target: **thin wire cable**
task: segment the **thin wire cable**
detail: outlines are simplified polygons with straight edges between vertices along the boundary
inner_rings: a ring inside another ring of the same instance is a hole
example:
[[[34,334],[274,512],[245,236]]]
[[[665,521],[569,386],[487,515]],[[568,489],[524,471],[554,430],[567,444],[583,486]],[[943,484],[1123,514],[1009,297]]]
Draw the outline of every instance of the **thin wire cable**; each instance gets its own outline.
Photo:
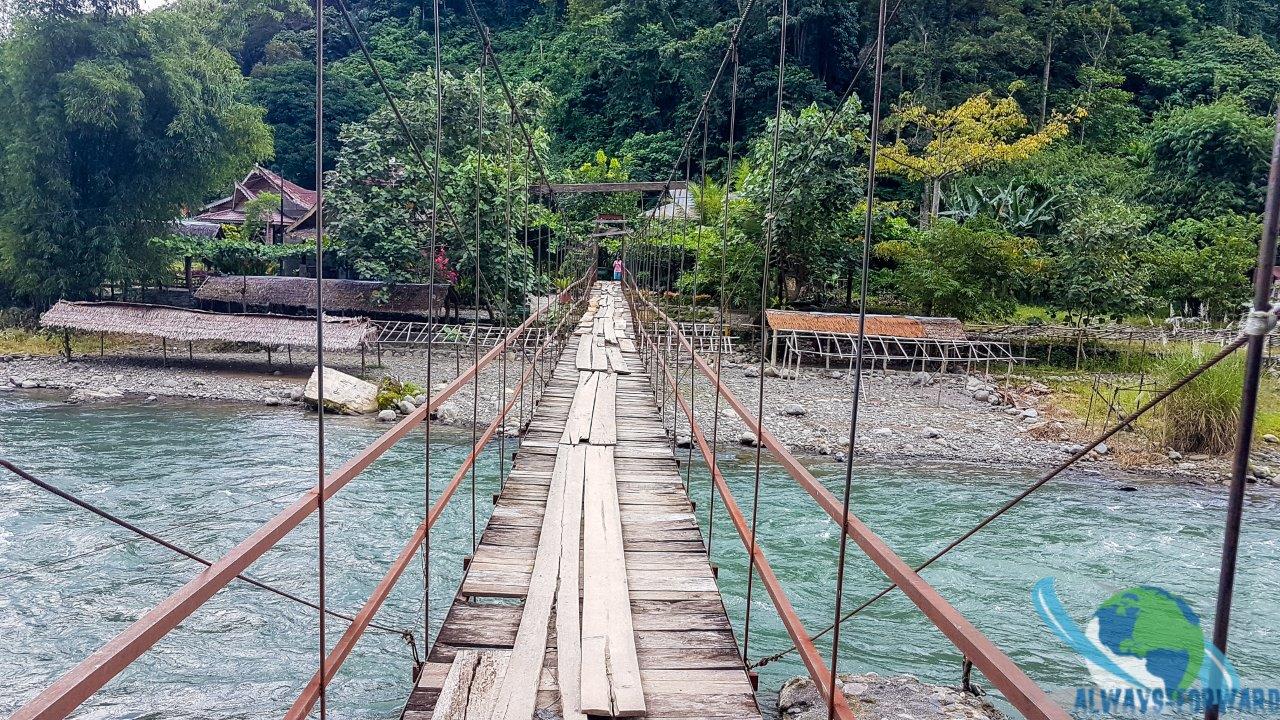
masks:
[[[721,387],[721,376],[723,365],[724,331],[727,313],[727,293],[726,289],[728,240],[730,220],[730,197],[732,192],[734,168],[734,152],[740,67],[740,60],[736,43],[731,47],[732,65],[728,144],[722,215],[722,229],[719,283],[719,304],[717,322],[716,368],[711,448],[712,452],[712,478],[716,472],[718,463]],[[711,559],[714,523],[715,483],[710,482],[709,487],[707,554]]]
[[[770,256],[776,233],[776,180],[782,120],[786,62],[788,0],[780,0],[780,34],[777,89],[769,179],[769,195],[767,209],[762,266],[760,301],[760,347],[758,397],[756,416],[759,420],[755,439],[754,475],[751,516],[751,536],[747,582],[747,600],[744,626],[742,658],[744,662],[748,659],[750,624],[756,552],[758,542],[757,535],[759,497],[761,482],[762,438],[764,427],[765,358],[767,346],[766,321],[769,288]]]
[[[69,502],[137,535],[138,537],[108,546],[113,547],[144,539],[208,567],[214,564],[205,558],[163,538],[158,533],[179,526],[172,526],[153,533],[138,526],[75,495],[37,477],[8,461],[0,459],[0,466],[22,479],[49,493]],[[243,574],[236,574],[236,578],[271,593],[314,609],[320,609],[317,604]],[[295,491],[284,495],[243,506],[220,514],[206,516],[194,522],[226,515],[238,510],[299,493]],[[407,630],[371,623],[370,627],[411,638],[413,634]],[[325,614],[354,623],[354,617],[326,609]],[[15,574],[25,573],[37,568],[30,568]],[[66,562],[66,557],[56,562]],[[184,527],[191,523],[183,523]]]
[[[477,121],[475,197],[475,251],[473,262],[475,273],[474,284],[473,331],[473,366],[479,366],[479,313],[481,300],[479,279],[481,260],[481,189],[483,169],[483,148],[484,114],[486,101],[484,84],[486,64],[490,48],[486,45],[482,49],[482,56],[478,71],[478,104]],[[470,470],[470,514],[472,547],[473,553],[477,545],[476,482],[476,463],[472,463]],[[473,374],[472,386],[473,398],[472,436],[473,448],[478,451],[478,424],[479,370]]]
[[[505,277],[509,278],[511,271],[511,256],[510,252],[512,229],[512,166],[513,162],[509,139],[504,136],[503,140],[506,157],[506,170],[504,248]],[[501,343],[500,367],[501,381],[498,404],[500,410],[506,401],[508,389],[507,357],[508,351],[507,334],[504,332]],[[506,413],[501,414],[499,433],[499,479],[501,488],[505,488],[506,475],[505,471]],[[509,326],[508,318],[510,301],[508,280],[502,284],[503,300],[503,322],[504,330]],[[513,130],[514,122],[514,113],[509,115],[508,128]]]
[[[437,260],[443,248],[440,243],[438,229],[439,225],[441,192],[438,181],[441,156],[442,128],[442,72],[440,26],[440,0],[433,0],[434,125],[435,133],[432,151],[431,177],[432,185],[432,214],[430,220],[430,243],[428,273],[428,339],[426,355],[426,381],[428,397],[434,392],[433,373],[435,333],[430,326],[436,319],[435,297]],[[423,630],[425,647],[430,648],[430,567],[431,523],[427,522],[431,506],[432,432],[432,414],[429,410],[424,416],[424,500],[423,523],[424,527],[423,550]]]
[[[700,166],[700,197],[694,200],[688,187],[689,173],[686,173],[686,201],[691,203],[698,216],[695,232],[695,251],[693,255],[693,274],[694,280],[692,290],[691,315],[696,323],[700,274],[699,259],[700,255],[698,251],[704,227],[704,216],[697,204],[705,201],[706,185],[706,167],[709,136],[709,118],[703,117],[703,137]],[[696,350],[689,355],[689,385],[691,412],[696,418],[696,375],[694,366],[697,353]],[[687,494],[690,490],[694,443],[691,424],[687,457],[685,484]]]
[[[869,269],[874,219],[874,196],[876,185],[876,166],[881,116],[881,104],[887,1],[880,0],[877,25],[877,49],[874,70],[874,84],[869,137],[868,164],[859,300],[859,324],[855,360],[856,369],[849,432],[849,449],[846,456],[841,527],[833,618],[834,631],[832,645],[830,688],[836,688],[840,645],[840,622],[845,580],[854,451],[856,442],[863,376],[866,309],[868,292]],[[830,693],[827,702],[828,720],[835,717],[835,693]]]
[[[1170,396],[1242,347],[1247,341],[1247,336],[1242,335],[1226,345],[1215,355],[1153,397],[1130,414],[1122,418],[1075,453],[1017,494],[961,535],[949,543],[925,561],[913,568],[913,572],[919,573],[966,541],[1085,457],[1097,447],[1138,420]],[[891,583],[863,603],[840,618],[839,622],[843,623],[854,617],[898,587],[896,583]],[[756,662],[748,667],[757,668],[785,656],[796,649],[793,645],[786,649]],[[835,629],[836,622],[810,637],[813,642]]]
[[[315,212],[316,226],[316,284],[317,424],[317,513],[318,567],[317,580],[319,592],[318,603],[319,616],[318,643],[319,712],[321,720],[327,718],[327,677],[325,541],[326,522],[324,488],[325,474],[324,338],[323,317],[323,248],[324,226],[323,208],[324,32],[324,0],[316,0],[315,93],[315,174],[316,196]]]

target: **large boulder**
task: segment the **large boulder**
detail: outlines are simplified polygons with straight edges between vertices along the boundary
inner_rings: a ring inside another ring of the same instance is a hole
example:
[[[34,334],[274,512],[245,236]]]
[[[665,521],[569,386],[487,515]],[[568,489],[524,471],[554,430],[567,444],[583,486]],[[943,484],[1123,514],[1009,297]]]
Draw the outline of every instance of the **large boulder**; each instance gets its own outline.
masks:
[[[325,406],[326,410],[352,415],[378,412],[378,386],[332,368],[324,367],[324,384]],[[303,399],[308,406],[316,407],[318,399],[318,371],[314,370],[303,391]]]
[[[911,676],[881,676],[870,673],[865,675],[839,675],[838,681],[849,707],[860,720],[898,720],[904,718],[915,720],[1005,720],[1006,716],[988,702],[955,687],[926,684]],[[810,678],[790,678],[779,691],[777,716],[782,720],[826,720],[828,708]]]

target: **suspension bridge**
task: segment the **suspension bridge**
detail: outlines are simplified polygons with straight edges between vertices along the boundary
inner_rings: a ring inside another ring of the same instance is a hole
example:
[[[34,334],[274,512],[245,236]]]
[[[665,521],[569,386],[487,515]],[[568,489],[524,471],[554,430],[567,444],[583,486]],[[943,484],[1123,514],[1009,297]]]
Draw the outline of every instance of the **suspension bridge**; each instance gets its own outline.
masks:
[[[897,589],[951,644],[963,686],[975,668],[1017,712],[1032,720],[1068,718],[1063,709],[920,574],[1217,362],[1247,346],[1246,380],[1231,484],[1213,641],[1225,652],[1245,483],[1266,333],[1277,323],[1270,295],[1280,213],[1280,140],[1273,153],[1253,306],[1239,335],[1186,377],[1165,388],[918,565],[911,566],[851,511],[852,453],[846,464],[842,497],[825,487],[762,423],[765,346],[759,346],[760,392],[753,410],[720,381],[724,341],[705,345],[665,311],[653,269],[673,266],[650,236],[648,222],[624,246],[623,282],[596,281],[596,244],[571,236],[559,272],[577,277],[551,302],[541,303],[518,325],[481,346],[479,332],[472,333],[473,363],[437,390],[429,377],[435,333],[425,328],[430,399],[334,471],[324,467],[324,402],[319,403],[317,484],[217,559],[202,558],[2,461],[1,466],[63,498],[204,565],[204,569],[20,708],[15,720],[66,718],[233,581],[246,581],[317,611],[316,668],[285,713],[285,718],[329,717],[328,692],[368,629],[394,630],[375,621],[389,595],[413,562],[423,566],[422,660],[417,662],[401,716],[406,720],[638,717],[677,720],[724,720],[761,717],[752,668],[795,651],[833,718],[855,718],[839,684],[842,624]],[[419,431],[426,440],[423,517],[358,611],[346,615],[328,605],[325,504],[391,448]],[[806,628],[757,538],[762,454],[766,453],[842,531],[835,566],[813,569],[836,575],[831,624]],[[480,372],[498,363],[506,387],[508,354],[520,349],[521,371],[490,425],[473,433],[470,452],[440,493],[431,492],[432,414],[468,384],[473,388],[473,421]],[[476,237],[469,238],[440,191],[441,97],[438,1],[435,5],[436,138],[428,161],[364,43],[344,0],[335,2],[432,188],[433,219],[481,257],[480,189],[476,189]],[[432,531],[448,504],[470,498],[474,552],[441,627],[434,629],[428,600],[433,554]],[[876,40],[860,56],[859,75],[874,52],[862,269],[850,442],[856,440],[883,70],[888,2],[880,0]],[[313,515],[318,522],[315,602],[245,575],[254,563]],[[707,111],[723,76],[731,78],[726,178],[732,178],[739,67],[738,38],[756,0],[747,0],[667,182],[642,189],[671,190],[682,162],[689,188],[694,138],[701,123],[703,183],[706,179]],[[711,561],[711,515],[727,513],[747,560],[746,614],[739,636],[729,622]],[[316,12],[316,324],[318,365],[323,366],[324,184],[324,12]],[[469,2],[467,10],[481,40],[480,86],[489,67],[497,80],[540,181],[521,183],[555,207],[556,192],[599,192],[608,188],[552,184],[493,52],[488,31]],[[738,415],[756,446],[752,497],[740,504],[718,466],[720,408]],[[853,547],[877,566],[889,582],[853,610],[844,610],[846,552]],[[792,646],[767,657],[751,647],[753,599],[758,591],[768,596]],[[477,527],[476,462],[496,437],[502,485],[486,527]],[[763,237],[759,315],[769,309],[776,178],[771,168]],[[712,483],[705,537],[688,494],[695,449]],[[772,158],[776,166],[787,54],[787,1],[782,0]],[[710,387],[716,422],[709,438],[696,419],[697,382]],[[523,423],[526,405],[533,411],[508,470],[505,442],[511,412]],[[682,422],[691,436],[687,455],[678,460],[672,430]],[[477,261],[472,282],[477,310],[486,281]],[[729,192],[724,193],[722,244],[729,236]],[[726,316],[722,265],[717,337]],[[484,100],[480,100],[476,150],[484,140]],[[441,243],[433,220],[428,258]],[[830,635],[829,657],[815,643]],[[416,654],[418,637],[405,633]]]

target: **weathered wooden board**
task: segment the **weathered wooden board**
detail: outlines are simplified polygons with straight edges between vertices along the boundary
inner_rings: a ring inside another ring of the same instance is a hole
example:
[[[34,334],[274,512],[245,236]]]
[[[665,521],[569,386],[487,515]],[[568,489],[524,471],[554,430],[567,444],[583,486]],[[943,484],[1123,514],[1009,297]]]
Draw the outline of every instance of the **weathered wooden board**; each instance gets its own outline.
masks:
[[[558,513],[556,568],[549,619],[541,621],[541,664],[532,652],[522,676],[523,706],[533,709],[521,719],[573,717],[574,689],[560,679],[576,676],[581,682],[586,666],[572,670],[574,648],[582,645],[584,600],[599,581],[571,532],[572,485],[557,482],[557,463],[579,387],[595,376],[613,375],[615,440],[613,459],[615,505],[620,526],[622,574],[611,579],[623,584],[645,717],[658,720],[758,720],[760,715],[705,554],[705,547],[641,361],[629,334],[631,315],[615,284],[602,282],[575,335],[558,362],[520,444],[514,464],[464,576],[461,591],[452,604],[403,712],[403,720],[437,720],[448,716],[441,700],[455,702],[442,693],[455,659],[465,653],[511,652],[521,644],[521,627],[530,611],[540,618],[545,586],[535,571],[541,545],[552,539],[546,530],[548,517],[556,517],[553,488],[564,485]],[[584,454],[602,438],[596,416],[600,377],[584,414],[579,412],[576,449]],[[482,710],[475,695],[466,715],[475,720]],[[490,682],[496,700],[508,675]],[[573,631],[573,602],[578,602],[579,631]],[[632,374],[619,373],[619,357]],[[606,627],[604,654],[611,651]],[[606,336],[613,327],[617,345]],[[596,370],[596,348],[603,366]]]

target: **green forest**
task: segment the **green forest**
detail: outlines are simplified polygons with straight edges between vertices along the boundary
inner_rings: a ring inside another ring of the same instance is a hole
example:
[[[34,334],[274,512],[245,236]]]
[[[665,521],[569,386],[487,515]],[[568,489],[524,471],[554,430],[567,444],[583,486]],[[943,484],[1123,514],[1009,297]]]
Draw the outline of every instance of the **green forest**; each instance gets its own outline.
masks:
[[[449,0],[440,6],[441,103],[436,102],[434,4],[419,0],[346,0],[359,32],[427,158],[433,157],[438,112],[441,197],[448,207],[436,209],[430,174],[415,158],[335,1],[326,3],[324,153],[328,238],[334,260],[356,278],[421,283],[444,261],[465,291],[478,261],[490,303],[553,287],[565,279],[536,257],[533,236],[563,245],[601,211],[639,218],[640,196],[566,196],[556,209],[523,191],[546,172],[552,182],[687,179],[701,219],[655,223],[647,240],[684,268],[670,282],[682,295],[724,293],[732,304],[749,308],[758,298],[770,178],[777,182],[771,286],[778,306],[844,308],[859,283],[877,6],[873,0],[791,0],[786,21],[787,67],[777,154],[772,151],[782,4],[773,0],[630,0]],[[870,288],[872,309],[988,320],[1043,318],[1098,321],[1197,314],[1218,322],[1236,317],[1249,292],[1280,82],[1280,3],[1275,0],[889,0]],[[223,272],[270,272],[290,249],[256,244],[252,231],[197,248],[168,236],[173,219],[221,195],[256,162],[314,188],[315,5],[297,0],[177,0],[145,12],[131,0],[37,0],[8,8],[0,23],[0,305],[44,308],[59,298],[100,298],[104,288],[170,282],[188,254]],[[744,10],[736,55],[698,122],[700,108]],[[506,89],[491,66],[482,70],[483,41],[476,19],[487,28]],[[444,259],[430,251],[431,211],[440,212]]]

